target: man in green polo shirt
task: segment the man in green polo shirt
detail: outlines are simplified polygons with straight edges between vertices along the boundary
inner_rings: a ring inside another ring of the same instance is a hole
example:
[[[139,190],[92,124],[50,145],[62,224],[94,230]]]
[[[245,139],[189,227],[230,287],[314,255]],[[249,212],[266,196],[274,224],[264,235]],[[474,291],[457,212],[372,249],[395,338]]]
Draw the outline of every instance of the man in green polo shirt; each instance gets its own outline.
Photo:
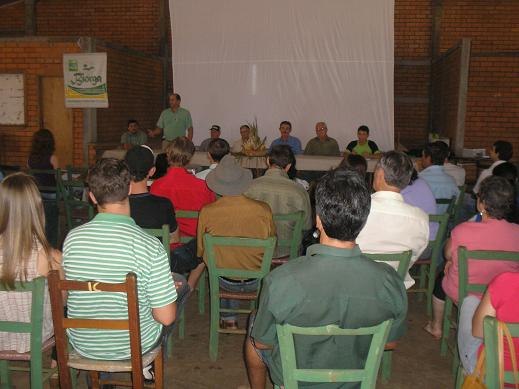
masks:
[[[370,192],[363,179],[355,170],[337,169],[325,175],[316,187],[316,223],[320,236],[320,243],[309,247],[305,256],[292,260],[271,272],[263,281],[257,315],[251,315],[249,335],[245,347],[245,356],[249,380],[252,389],[265,389],[267,368],[274,383],[283,386],[282,366],[275,324],[288,324],[304,327],[321,326],[335,324],[342,328],[355,328],[373,326],[389,319],[394,319],[388,341],[392,341],[402,336],[405,331],[405,321],[407,310],[407,297],[403,282],[393,268],[386,264],[373,261],[363,256],[354,241],[366,222],[370,207]],[[371,341],[370,337],[331,337],[298,337],[297,346],[298,368],[323,369],[355,369],[363,367]],[[357,387],[359,383],[326,385],[327,388],[348,388]]]
[[[148,130],[148,136],[153,137],[162,134],[163,144],[163,149],[172,141],[177,137],[186,136],[192,141],[193,136],[193,128],[191,115],[189,111],[181,107],[180,108],[181,98],[180,94],[174,93],[169,96],[169,100],[170,108],[163,110],[157,122],[155,130]]]
[[[311,139],[307,144],[304,151],[304,154],[309,155],[319,155],[340,156],[340,150],[337,141],[327,135],[327,126],[325,122],[318,122],[315,127],[317,137]]]

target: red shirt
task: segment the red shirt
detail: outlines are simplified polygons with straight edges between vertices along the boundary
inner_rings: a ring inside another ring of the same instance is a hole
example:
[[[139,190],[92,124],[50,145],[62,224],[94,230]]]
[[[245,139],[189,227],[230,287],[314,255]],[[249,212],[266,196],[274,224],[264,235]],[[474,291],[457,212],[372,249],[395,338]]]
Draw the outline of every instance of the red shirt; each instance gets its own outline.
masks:
[[[166,175],[154,181],[149,191],[155,195],[167,198],[171,201],[176,210],[182,210],[199,211],[207,204],[214,202],[216,198],[215,194],[208,189],[205,181],[197,178],[184,168],[176,167],[170,167]],[[194,219],[177,218],[181,236],[187,236],[196,237],[198,220]]]
[[[507,272],[509,273],[503,273],[494,278],[488,287],[491,303],[496,311],[496,318],[501,321],[509,323],[519,323],[519,273]],[[508,345],[505,338],[504,340],[503,350],[504,352],[505,370],[511,370],[512,367]],[[516,359],[519,360],[519,338],[514,338],[513,341],[516,353]]]

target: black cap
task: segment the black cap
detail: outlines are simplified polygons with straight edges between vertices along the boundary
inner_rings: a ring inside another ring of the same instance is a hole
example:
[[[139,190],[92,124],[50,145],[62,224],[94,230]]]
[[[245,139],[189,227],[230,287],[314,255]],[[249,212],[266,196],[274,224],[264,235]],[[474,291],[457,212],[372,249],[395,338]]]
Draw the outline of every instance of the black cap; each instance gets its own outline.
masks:
[[[155,166],[155,159],[154,155],[152,151],[149,147],[144,145],[139,145],[141,146],[136,146],[126,152],[125,161],[129,168],[131,176],[135,176],[144,175],[148,173],[151,168]]]
[[[219,132],[221,131],[220,126],[216,125],[212,125],[210,129],[209,129],[210,131],[214,130]]]

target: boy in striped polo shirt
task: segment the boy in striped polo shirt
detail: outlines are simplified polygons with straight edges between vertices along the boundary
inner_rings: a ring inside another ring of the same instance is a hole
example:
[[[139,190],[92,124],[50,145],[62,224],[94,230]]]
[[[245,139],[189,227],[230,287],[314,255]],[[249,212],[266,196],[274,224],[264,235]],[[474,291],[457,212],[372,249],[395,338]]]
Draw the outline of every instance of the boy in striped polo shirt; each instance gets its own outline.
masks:
[[[175,321],[177,293],[170,270],[167,253],[158,239],[150,236],[139,227],[130,216],[129,197],[130,174],[127,165],[122,161],[114,159],[100,159],[89,172],[90,198],[97,206],[99,212],[93,220],[72,230],[64,241],[63,260],[66,279],[83,281],[91,280],[110,283],[124,282],[127,272],[134,272],[137,276],[142,352],[147,352],[159,341],[164,326],[170,326]],[[75,350],[85,357],[106,360],[115,360],[126,359],[130,357],[129,335],[124,331],[88,329],[69,329],[68,333],[70,341]],[[98,292],[94,293],[82,292],[69,292],[67,304],[69,318],[123,319],[127,317],[127,309],[126,298],[119,294]]]

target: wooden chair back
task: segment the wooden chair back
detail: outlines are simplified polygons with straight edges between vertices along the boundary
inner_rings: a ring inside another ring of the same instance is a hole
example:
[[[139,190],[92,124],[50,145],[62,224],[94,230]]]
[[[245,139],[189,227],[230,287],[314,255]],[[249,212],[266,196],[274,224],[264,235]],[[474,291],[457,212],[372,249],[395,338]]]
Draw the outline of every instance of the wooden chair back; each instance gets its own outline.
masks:
[[[276,326],[282,363],[284,385],[285,389],[297,389],[299,381],[316,383],[361,382],[360,389],[374,389],[375,387],[382,356],[393,320],[389,319],[375,326],[355,329],[342,329],[335,325],[330,325],[319,327],[299,327],[286,324],[282,325],[278,324]],[[296,360],[296,345],[294,341],[294,335],[301,336],[364,336],[371,335],[372,338],[364,369],[318,369],[298,368]]]
[[[4,321],[0,321],[0,332],[15,333],[26,333],[30,334],[30,353],[0,352],[0,360],[6,361],[13,360],[30,360],[30,369],[16,368],[16,370],[30,371],[31,379],[31,388],[42,388],[43,382],[49,378],[56,369],[42,369],[42,352],[44,348],[42,340],[43,313],[45,290],[45,277],[37,277],[31,281],[21,282],[15,282],[13,290],[1,284],[0,285],[0,292],[31,292],[31,303],[30,322]],[[0,379],[4,385],[9,386],[10,378],[8,363],[3,363],[0,369]],[[54,343],[51,339],[45,349],[49,349]]]
[[[383,262],[399,262],[397,272],[401,279],[404,280],[409,268],[409,265],[413,251],[409,250],[399,253],[379,253],[375,254],[365,253],[361,253],[365,256],[373,260]]]
[[[182,218],[187,219],[198,219],[199,215],[199,211],[181,210],[175,210],[175,212],[177,220]],[[194,237],[186,236],[181,236],[180,238],[180,242],[182,243],[186,243],[192,240],[193,238]]]
[[[501,323],[494,317],[487,316],[484,319],[483,325],[484,329],[484,336],[486,372],[485,382],[488,388],[503,388],[504,384],[515,384],[513,383],[519,384],[518,377],[514,377],[514,371],[508,371],[503,367],[504,376],[500,378],[500,364],[504,367],[504,362],[500,355],[499,348],[500,348],[499,343],[503,341],[502,345],[507,345],[506,347],[508,350],[507,340],[503,339],[503,335],[499,330],[499,326],[505,324],[508,328],[512,337],[517,339],[519,336],[519,323]],[[518,350],[516,348],[516,356]],[[509,387],[514,387],[513,385]]]
[[[168,255],[168,259],[170,256],[170,228],[168,224],[163,224],[161,229],[150,229],[144,228],[143,230],[150,235],[156,237],[160,238],[164,248]]]
[[[142,356],[137,289],[137,276],[131,272],[126,275],[126,281],[122,283],[104,283],[93,281],[81,281],[61,280],[57,271],[51,271],[48,277],[58,360],[60,382],[61,388],[70,388],[72,384],[70,372],[68,365],[68,340],[65,329],[72,328],[86,328],[129,331],[131,356],[132,377],[133,387],[138,388],[143,388],[142,363]],[[105,319],[71,318],[64,317],[63,292],[80,291],[95,293],[100,292],[106,292],[125,293],[127,298],[128,319]]]
[[[458,300],[460,304],[469,292],[484,293],[487,287],[487,284],[474,284],[469,282],[468,274],[469,272],[469,261],[506,261],[517,262],[519,266],[519,252],[483,250],[467,250],[464,246],[458,247],[458,260],[459,282],[458,291],[459,293]]]

